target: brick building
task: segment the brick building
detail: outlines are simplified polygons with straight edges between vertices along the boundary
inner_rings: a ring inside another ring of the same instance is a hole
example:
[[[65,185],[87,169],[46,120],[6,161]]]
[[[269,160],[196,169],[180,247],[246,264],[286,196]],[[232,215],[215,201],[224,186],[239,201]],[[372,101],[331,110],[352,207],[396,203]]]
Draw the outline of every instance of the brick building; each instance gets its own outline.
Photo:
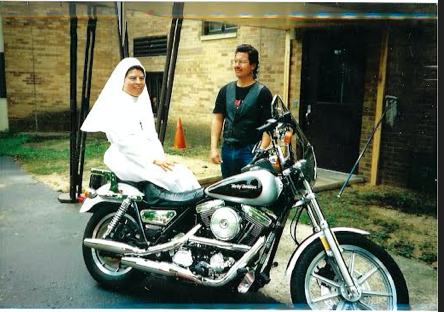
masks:
[[[380,139],[376,136],[361,161],[357,172],[373,182],[424,189],[436,187],[437,115],[437,32],[436,5],[402,7],[394,18],[374,18],[366,8],[360,18],[350,19],[343,18],[283,19],[266,17],[257,20],[253,18],[197,16],[186,12],[182,27],[169,116],[169,132],[174,131],[175,120],[180,116],[188,133],[199,133],[203,140],[209,140],[212,111],[218,89],[235,78],[230,65],[236,45],[249,42],[260,52],[260,68],[258,80],[268,86],[272,92],[283,96],[315,146],[321,167],[348,172],[369,137],[385,103],[384,96],[391,95],[398,99],[397,118],[391,127],[387,122],[382,122]],[[4,2],[0,8],[5,49],[6,79],[9,124],[12,131],[57,131],[69,129],[69,54],[70,36],[68,3],[61,3],[56,6],[44,3]],[[127,10],[129,54],[138,57],[147,69],[149,90],[154,103],[158,95],[165,62],[165,45],[171,22],[169,2],[140,11]],[[120,58],[115,10],[111,7],[97,7],[97,24],[92,83],[90,102],[94,102],[114,67]],[[84,48],[87,19],[86,6],[78,4],[78,99],[81,95]],[[159,40],[162,51],[144,51],[140,47],[151,40]],[[327,4],[321,10],[328,10],[332,7]]]

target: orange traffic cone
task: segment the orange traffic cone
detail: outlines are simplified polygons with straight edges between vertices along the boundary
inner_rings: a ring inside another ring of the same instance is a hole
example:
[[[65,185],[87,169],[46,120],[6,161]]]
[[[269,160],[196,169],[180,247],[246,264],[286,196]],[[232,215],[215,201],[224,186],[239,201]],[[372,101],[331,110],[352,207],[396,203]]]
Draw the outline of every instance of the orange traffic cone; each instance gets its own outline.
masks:
[[[175,134],[173,147],[179,149],[185,149],[186,147],[185,139],[184,136],[182,123],[180,118],[178,118],[176,126],[176,130]]]

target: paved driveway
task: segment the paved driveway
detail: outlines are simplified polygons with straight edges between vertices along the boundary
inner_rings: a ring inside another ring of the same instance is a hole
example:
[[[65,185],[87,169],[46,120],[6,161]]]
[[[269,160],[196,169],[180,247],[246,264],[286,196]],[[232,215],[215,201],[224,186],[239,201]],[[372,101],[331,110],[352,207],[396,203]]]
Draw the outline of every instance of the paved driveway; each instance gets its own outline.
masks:
[[[284,272],[289,257],[294,249],[294,244],[285,230],[277,255],[278,266],[272,270],[271,282],[259,292],[244,295],[238,294],[224,294],[217,290],[156,280],[146,280],[142,286],[138,285],[119,291],[111,291],[99,287],[89,275],[84,265],[81,253],[81,245],[83,230],[90,216],[89,214],[79,214],[80,204],[60,204],[57,199],[58,193],[27,175],[8,158],[0,157],[0,308],[190,308],[194,307],[205,308],[289,308],[290,300],[289,291],[284,278]],[[400,257],[395,257],[406,277],[410,293],[412,306],[416,310],[437,310],[437,272],[426,265]],[[305,227],[300,235],[307,235],[309,228]]]

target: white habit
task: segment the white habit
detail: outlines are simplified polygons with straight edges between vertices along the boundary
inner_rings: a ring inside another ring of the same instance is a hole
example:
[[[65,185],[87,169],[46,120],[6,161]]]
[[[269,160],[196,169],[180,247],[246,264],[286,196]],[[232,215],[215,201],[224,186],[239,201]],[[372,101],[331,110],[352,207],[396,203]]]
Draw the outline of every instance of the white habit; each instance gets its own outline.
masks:
[[[104,156],[104,162],[120,179],[137,182],[144,181],[149,181],[172,192],[181,192],[195,189],[201,187],[193,173],[185,166],[178,164],[172,165],[172,171],[165,171],[159,166],[152,163],[156,159],[160,160],[165,158],[164,151],[156,131],[150,100],[146,86],[140,96],[136,97],[130,95],[123,91],[124,80],[128,69],[136,65],[144,68],[136,58],[125,58],[116,67],[82,126],[80,130],[88,132],[105,132],[110,145]]]

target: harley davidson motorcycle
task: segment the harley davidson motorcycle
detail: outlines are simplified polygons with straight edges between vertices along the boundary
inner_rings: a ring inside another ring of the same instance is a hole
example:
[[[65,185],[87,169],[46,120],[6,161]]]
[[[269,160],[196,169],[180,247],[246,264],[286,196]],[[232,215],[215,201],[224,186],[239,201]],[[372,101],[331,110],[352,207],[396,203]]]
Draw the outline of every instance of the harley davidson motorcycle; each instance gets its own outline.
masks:
[[[242,293],[258,290],[269,282],[275,255],[287,221],[291,219],[290,234],[295,241],[295,249],[287,265],[287,277],[293,304],[316,310],[342,310],[346,309],[391,310],[409,307],[409,296],[405,280],[398,266],[389,254],[366,237],[369,233],[359,229],[343,227],[330,227],[312,189],[316,178],[316,162],[314,150],[280,97],[275,95],[272,105],[272,119],[257,130],[267,132],[272,139],[271,147],[265,150],[256,149],[253,161],[243,169],[241,174],[227,178],[207,187],[181,193],[172,193],[149,182],[141,183],[119,180],[111,171],[92,169],[89,193],[79,212],[93,213],[84,231],[83,256],[88,271],[99,284],[109,287],[119,287],[137,279],[146,278],[147,273],[211,287],[222,287]],[[305,210],[313,227],[313,233],[300,243],[295,237],[300,214]],[[285,135],[289,124],[293,124],[295,141]],[[291,141],[296,142],[294,149]]]

